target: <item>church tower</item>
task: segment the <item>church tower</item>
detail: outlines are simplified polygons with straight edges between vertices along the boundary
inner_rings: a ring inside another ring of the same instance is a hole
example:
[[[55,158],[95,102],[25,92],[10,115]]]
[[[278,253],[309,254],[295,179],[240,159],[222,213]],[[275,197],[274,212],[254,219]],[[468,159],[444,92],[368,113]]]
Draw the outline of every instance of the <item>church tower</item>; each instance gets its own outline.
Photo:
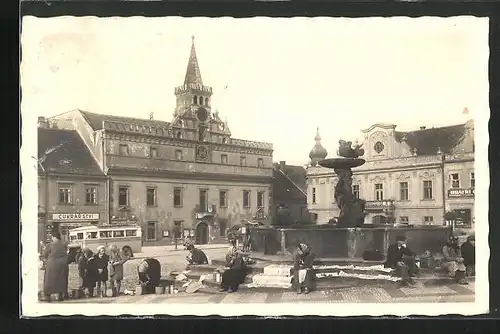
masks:
[[[211,87],[203,85],[201,74],[197,58],[194,40],[194,36],[192,36],[192,43],[191,50],[186,72],[184,83],[183,85],[175,88],[175,94],[177,102],[175,112],[175,116],[180,116],[189,111],[203,122],[207,120],[210,116],[212,89]]]

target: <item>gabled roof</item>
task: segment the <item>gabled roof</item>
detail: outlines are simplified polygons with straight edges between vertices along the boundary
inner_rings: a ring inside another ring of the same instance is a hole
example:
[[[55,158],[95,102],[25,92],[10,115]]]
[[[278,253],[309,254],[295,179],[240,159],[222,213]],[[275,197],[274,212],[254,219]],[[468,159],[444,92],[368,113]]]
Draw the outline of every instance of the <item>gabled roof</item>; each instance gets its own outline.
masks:
[[[48,128],[38,128],[38,160],[46,172],[51,173],[90,175],[95,175],[104,176],[102,170],[77,132],[73,130],[68,130]]]
[[[117,116],[93,113],[85,111],[80,111],[85,120],[89,123],[93,130],[98,130],[103,129],[103,121],[115,122],[122,123],[132,124],[142,126],[151,127],[155,127],[159,126],[163,127],[167,127],[171,124],[168,122],[157,120],[144,119],[128,117]]]
[[[277,168],[273,168],[273,175],[274,178],[273,183],[273,196],[276,201],[285,201],[289,200],[298,201],[307,201],[307,197],[306,192],[299,187],[296,183],[281,170]],[[304,184],[305,182],[305,174],[304,176]]]
[[[410,148],[417,150],[417,155],[433,155],[437,154],[439,148],[444,153],[450,153],[453,148],[457,145],[466,133],[466,128],[465,124],[457,125],[426,129],[408,132],[395,132],[395,137],[398,142],[406,141]]]
[[[289,165],[284,165],[281,169],[281,170],[299,189],[305,193],[306,193],[307,189],[306,180],[306,169],[301,166]]]

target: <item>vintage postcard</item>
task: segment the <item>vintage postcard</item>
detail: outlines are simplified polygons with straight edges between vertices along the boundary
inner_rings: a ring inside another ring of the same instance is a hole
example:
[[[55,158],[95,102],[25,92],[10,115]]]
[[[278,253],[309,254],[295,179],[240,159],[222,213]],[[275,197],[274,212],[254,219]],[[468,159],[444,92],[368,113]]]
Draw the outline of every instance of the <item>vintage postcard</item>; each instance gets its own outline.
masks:
[[[135,17],[127,18],[68,17],[45,18],[23,17],[21,38],[22,134],[22,315],[198,315],[317,316],[482,314],[488,312],[488,127],[488,19],[471,17],[434,18],[225,18]]]

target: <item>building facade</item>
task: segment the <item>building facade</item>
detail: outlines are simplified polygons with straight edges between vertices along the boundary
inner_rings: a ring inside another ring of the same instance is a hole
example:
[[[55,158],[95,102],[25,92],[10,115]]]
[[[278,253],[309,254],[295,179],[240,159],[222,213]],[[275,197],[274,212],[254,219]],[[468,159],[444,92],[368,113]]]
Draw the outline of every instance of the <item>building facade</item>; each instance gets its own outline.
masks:
[[[53,231],[59,231],[64,241],[68,239],[68,229],[91,224],[107,223],[109,219],[107,200],[107,178],[76,131],[48,128],[45,120],[42,117],[39,121],[38,136],[38,196],[39,200],[38,211],[39,224],[38,229],[38,241],[49,241]]]
[[[391,223],[441,225],[446,223],[445,213],[455,210],[462,218],[463,223],[468,226],[472,224],[474,216],[474,122],[470,121],[464,124],[430,129],[423,127],[416,131],[404,132],[396,131],[396,125],[376,124],[362,131],[366,163],[353,170],[353,192],[358,197],[366,200],[366,213],[365,224],[378,223]],[[333,221],[340,213],[334,198],[334,188],[338,179],[333,171],[317,165],[318,158],[311,151],[311,163],[307,171],[308,209],[318,215],[318,223],[323,224]],[[317,140],[314,152],[318,151],[317,146],[322,144]]]
[[[227,229],[245,219],[252,219],[257,212],[268,212],[271,207],[273,176],[272,144],[233,138],[228,126],[211,107],[212,88],[203,84],[193,41],[184,83],[175,89],[176,103],[172,122],[106,115],[75,110],[51,118],[50,122],[59,128],[76,129],[92,152],[101,167],[110,178],[109,204],[112,221],[133,216],[142,224],[144,241],[159,242],[171,242],[175,231],[181,231],[182,236],[190,236],[199,244],[216,242],[225,237]]]

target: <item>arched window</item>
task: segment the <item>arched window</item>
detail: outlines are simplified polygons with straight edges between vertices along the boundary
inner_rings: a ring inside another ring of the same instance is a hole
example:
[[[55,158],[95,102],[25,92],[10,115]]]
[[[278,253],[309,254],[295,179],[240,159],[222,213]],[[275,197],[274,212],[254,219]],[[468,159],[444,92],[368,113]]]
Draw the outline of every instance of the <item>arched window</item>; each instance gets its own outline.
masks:
[[[199,99],[199,104],[202,105],[203,105],[203,97],[200,96]]]
[[[197,104],[198,100],[197,96],[193,96],[193,103],[196,104]]]
[[[227,142],[227,138],[223,137],[222,139],[222,143],[226,144]]]
[[[209,101],[208,97],[206,98],[205,99],[205,105],[208,106],[209,105]]]
[[[182,138],[182,134],[181,131],[178,131],[176,134],[176,138],[178,139]]]

